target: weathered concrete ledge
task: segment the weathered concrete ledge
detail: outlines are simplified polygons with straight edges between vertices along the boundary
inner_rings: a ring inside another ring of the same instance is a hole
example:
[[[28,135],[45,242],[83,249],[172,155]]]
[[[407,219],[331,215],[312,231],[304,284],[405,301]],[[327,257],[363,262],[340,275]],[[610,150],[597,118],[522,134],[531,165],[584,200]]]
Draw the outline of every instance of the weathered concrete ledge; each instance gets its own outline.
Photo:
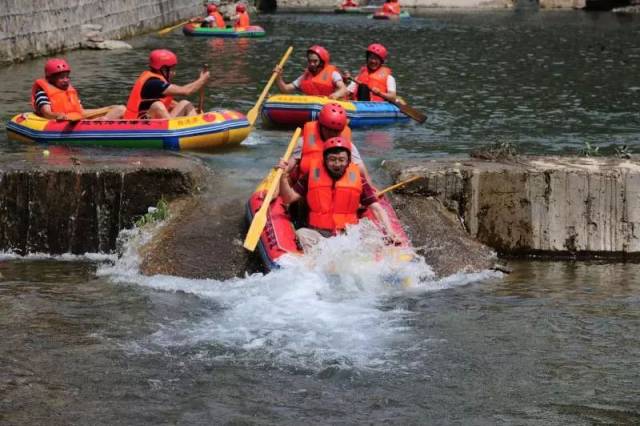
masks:
[[[98,159],[60,147],[52,147],[47,151],[37,148],[26,154],[4,154],[0,166],[0,250],[11,251],[21,254],[41,252],[50,254],[98,252],[113,252],[116,247],[116,240],[120,230],[131,226],[136,219],[147,212],[148,206],[155,206],[162,197],[168,200],[195,193],[209,171],[196,160],[176,154],[161,152],[129,152],[120,156],[106,156],[102,153]]]
[[[547,255],[640,257],[640,161],[608,158],[522,157],[510,162],[493,162],[474,159],[462,160],[439,160],[416,162],[394,162],[386,164],[398,182],[416,174],[425,177],[408,185],[400,192],[415,197],[433,197],[459,216],[470,235],[505,255]]]

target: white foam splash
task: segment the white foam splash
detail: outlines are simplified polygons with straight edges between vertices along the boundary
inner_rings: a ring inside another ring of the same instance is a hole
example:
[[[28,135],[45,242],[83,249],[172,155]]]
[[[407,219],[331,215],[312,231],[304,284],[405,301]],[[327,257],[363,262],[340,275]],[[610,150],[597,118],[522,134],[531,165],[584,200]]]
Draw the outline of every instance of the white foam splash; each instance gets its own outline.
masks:
[[[182,321],[165,325],[146,342],[147,348],[180,346],[205,347],[203,356],[228,358],[231,352],[234,359],[316,370],[332,366],[372,369],[402,368],[396,356],[398,347],[420,348],[409,322],[414,314],[406,308],[406,296],[452,287],[466,281],[466,276],[444,281],[435,281],[431,270],[421,257],[399,263],[397,257],[382,254],[383,243],[371,225],[364,224],[351,228],[349,234],[324,240],[307,256],[290,256],[283,259],[281,268],[268,274],[255,274],[222,282],[214,280],[198,280],[165,276],[144,277],[138,273],[136,247],[140,244],[141,234],[133,235],[120,261],[111,266],[101,268],[100,273],[111,276],[115,281],[134,282],[157,290],[188,293],[215,302],[210,315],[197,323],[186,324]],[[134,342],[136,352],[146,343]],[[211,346],[219,349],[210,354]]]

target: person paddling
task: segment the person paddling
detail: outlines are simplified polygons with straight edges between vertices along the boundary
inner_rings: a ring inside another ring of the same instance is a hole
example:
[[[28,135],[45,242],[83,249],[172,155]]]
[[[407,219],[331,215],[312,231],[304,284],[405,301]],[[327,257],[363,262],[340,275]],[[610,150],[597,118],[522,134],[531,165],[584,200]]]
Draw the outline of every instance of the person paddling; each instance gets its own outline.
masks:
[[[356,7],[358,7],[358,4],[353,0],[345,0],[340,6],[341,9],[346,9]]]
[[[358,210],[362,207],[370,208],[388,238],[394,243],[402,241],[394,230],[386,212],[379,202],[374,189],[366,178],[360,172],[360,168],[351,161],[352,144],[348,139],[338,136],[325,141],[321,158],[314,158],[310,165],[309,171],[300,176],[292,186],[286,172],[289,167],[288,161],[281,159],[277,167],[285,171],[280,180],[280,195],[285,204],[292,204],[304,198],[309,208],[306,220],[306,226],[296,230],[296,235],[304,251],[319,242],[322,237],[330,237],[343,232],[347,226],[359,223]]]
[[[287,170],[293,182],[302,174],[308,173],[311,162],[315,159],[321,158],[325,141],[335,137],[340,136],[352,142],[351,129],[347,126],[347,114],[343,107],[337,103],[328,103],[323,106],[318,116],[318,120],[308,122],[304,125],[301,139],[296,149],[293,154],[293,160],[289,162],[290,168]],[[351,148],[351,157],[353,162],[359,167],[361,172],[365,177],[369,177],[368,173],[356,146],[352,143]]]
[[[209,4],[206,6],[206,10],[207,16],[204,18],[197,18],[190,21],[193,22],[201,22],[201,27],[210,28],[225,28],[226,26],[224,19],[222,15],[218,10],[217,5],[213,4]]]
[[[289,94],[298,91],[311,96],[326,96],[332,99],[343,99],[348,94],[346,86],[340,73],[336,67],[330,63],[330,55],[327,49],[318,45],[313,45],[307,51],[307,59],[308,65],[303,74],[291,83],[284,82],[282,75],[283,68],[277,65],[273,71],[278,74],[276,82],[280,91]]]
[[[234,26],[235,29],[250,27],[250,18],[246,8],[246,5],[242,3],[238,3],[235,9],[237,14],[230,19],[233,21],[235,21]]]
[[[188,96],[200,90],[208,81],[210,74],[208,70],[202,70],[197,79],[183,86],[173,84],[172,80],[175,74],[175,67],[178,62],[177,56],[169,50],[163,49],[152,50],[149,56],[149,70],[144,71],[138,78],[131,91],[126,108],[124,119],[165,119],[184,116],[192,116],[197,115],[196,109],[189,100],[174,101],[172,96]]]
[[[353,82],[349,84],[348,89],[352,99],[360,101],[371,101],[380,102],[384,101],[397,102],[396,89],[396,81],[392,74],[392,70],[388,66],[384,65],[388,56],[388,51],[382,44],[374,43],[368,46],[366,50],[366,65],[361,68],[358,75]],[[351,76],[345,72],[345,79],[350,80]]]
[[[99,110],[93,109],[84,109],[75,88],[71,84],[70,77],[71,69],[69,65],[64,59],[53,58],[46,61],[44,69],[45,77],[36,80],[32,85],[31,102],[33,110],[36,114],[48,119],[67,120],[80,120],[93,115]],[[122,104],[110,108],[106,114],[96,120],[110,120],[119,119],[123,116],[125,108]]]
[[[378,13],[382,13],[388,15],[400,15],[401,11],[401,8],[399,3],[398,0],[386,0],[386,1],[378,11]]]

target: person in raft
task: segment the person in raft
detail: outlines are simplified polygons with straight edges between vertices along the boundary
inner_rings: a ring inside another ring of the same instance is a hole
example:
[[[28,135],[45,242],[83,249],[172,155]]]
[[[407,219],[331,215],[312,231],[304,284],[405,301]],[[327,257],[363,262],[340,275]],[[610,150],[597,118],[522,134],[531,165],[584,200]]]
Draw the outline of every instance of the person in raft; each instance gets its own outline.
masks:
[[[401,11],[401,8],[399,3],[398,0],[386,0],[386,1],[378,11],[378,13],[382,13],[388,15],[400,15]]]
[[[142,73],[134,84],[128,100],[124,119],[165,119],[186,116],[193,116],[199,114],[189,100],[174,101],[172,96],[188,96],[198,91],[205,85],[209,78],[209,71],[203,69],[197,79],[183,86],[177,85],[171,82],[175,74],[175,67],[178,63],[177,56],[171,51],[164,49],[155,49],[149,55],[149,69]]]
[[[44,69],[45,77],[36,80],[32,86],[31,103],[33,109],[36,114],[48,119],[65,120],[79,120],[92,115],[99,110],[83,108],[76,89],[71,85],[70,78],[71,67],[64,59],[53,58],[46,61]],[[97,118],[97,120],[109,120],[120,119],[123,115],[126,108],[122,105],[112,107],[105,115]]]
[[[236,12],[236,15],[230,18],[234,23],[234,28],[238,29],[239,28],[245,28],[250,26],[250,18],[246,8],[245,4],[241,3],[238,3],[235,8]]]
[[[217,5],[213,4],[209,4],[206,6],[206,10],[207,16],[204,18],[195,18],[189,22],[197,22],[201,23],[201,27],[212,28],[227,28],[223,17],[218,10]]]
[[[322,158],[316,158],[311,162],[309,172],[300,176],[292,186],[287,175],[288,162],[281,159],[277,167],[284,170],[280,182],[280,195],[285,204],[290,204],[305,198],[309,210],[305,227],[296,230],[296,235],[304,251],[319,242],[322,237],[330,237],[345,231],[346,226],[359,223],[358,211],[361,206],[371,209],[375,217],[382,226],[387,238],[394,243],[402,241],[394,230],[386,212],[379,202],[375,191],[368,181],[360,172],[360,168],[351,161],[352,144],[348,139],[338,136],[328,140],[324,143]]]
[[[332,99],[341,99],[345,98],[348,92],[346,86],[340,73],[336,67],[330,63],[330,54],[324,47],[317,45],[313,45],[307,51],[307,59],[308,65],[303,74],[291,83],[285,83],[282,77],[282,68],[278,64],[273,71],[278,75],[276,81],[280,91],[288,94],[293,93],[298,90],[307,95],[314,96],[326,96]]]
[[[354,7],[358,7],[358,4],[353,0],[345,0],[340,6],[341,9],[351,8]]]
[[[347,114],[343,107],[337,103],[328,103],[323,106],[318,116],[318,120],[308,122],[304,125],[301,138],[292,156],[294,160],[289,162],[289,169],[287,170],[292,184],[300,175],[308,173],[310,164],[315,159],[321,159],[325,141],[340,136],[352,142],[351,130],[347,124]],[[360,168],[360,172],[368,179],[369,177],[368,173],[356,146],[352,143],[351,148],[351,160]]]
[[[394,102],[398,102],[396,94],[396,81],[392,74],[392,70],[384,64],[388,56],[387,50],[382,44],[374,43],[367,47],[366,52],[366,65],[361,68],[356,78],[352,79],[349,73],[345,72],[344,77],[347,81],[352,80],[348,87],[351,99],[361,101],[371,101],[380,102],[385,101]]]

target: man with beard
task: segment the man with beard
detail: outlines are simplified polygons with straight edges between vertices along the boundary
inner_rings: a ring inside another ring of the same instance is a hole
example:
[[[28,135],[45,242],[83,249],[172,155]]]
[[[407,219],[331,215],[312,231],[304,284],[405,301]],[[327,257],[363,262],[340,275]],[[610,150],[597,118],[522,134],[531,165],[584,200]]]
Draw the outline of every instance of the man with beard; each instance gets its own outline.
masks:
[[[53,58],[44,63],[45,78],[36,80],[32,87],[31,103],[35,113],[47,119],[68,120],[80,120],[93,115],[97,110],[83,108],[76,90],[71,84],[70,79],[71,68],[64,59]],[[111,107],[107,113],[97,120],[111,120],[121,118],[125,109],[123,105]]]
[[[308,65],[304,73],[291,83],[285,83],[282,77],[282,67],[278,66],[273,71],[277,73],[277,84],[281,92],[288,94],[298,91],[311,96],[326,96],[332,99],[343,99],[347,94],[347,89],[340,73],[336,67],[330,63],[330,54],[324,47],[317,45],[313,45],[307,51],[307,61]]]
[[[362,175],[358,166],[351,162],[351,141],[340,136],[325,141],[322,159],[315,159],[311,162],[309,172],[300,176],[292,187],[287,174],[288,162],[280,160],[278,167],[284,170],[280,182],[280,194],[285,204],[291,204],[304,198],[309,208],[307,219],[307,227],[298,229],[296,233],[301,246],[304,250],[318,243],[321,237],[329,237],[345,231],[346,226],[359,223],[358,210],[362,207],[369,208],[382,227],[387,237],[393,242],[399,242],[400,238],[393,229],[386,212],[379,202],[374,190],[366,178]]]
[[[149,58],[149,70],[144,71],[138,78],[133,87],[128,100],[124,119],[167,119],[177,117],[198,115],[196,110],[189,100],[174,101],[172,96],[188,96],[196,92],[205,85],[209,78],[209,71],[202,70],[199,77],[194,81],[183,86],[173,84],[172,80],[175,75],[175,67],[178,63],[177,56],[169,50],[163,49],[158,49],[151,52]]]

